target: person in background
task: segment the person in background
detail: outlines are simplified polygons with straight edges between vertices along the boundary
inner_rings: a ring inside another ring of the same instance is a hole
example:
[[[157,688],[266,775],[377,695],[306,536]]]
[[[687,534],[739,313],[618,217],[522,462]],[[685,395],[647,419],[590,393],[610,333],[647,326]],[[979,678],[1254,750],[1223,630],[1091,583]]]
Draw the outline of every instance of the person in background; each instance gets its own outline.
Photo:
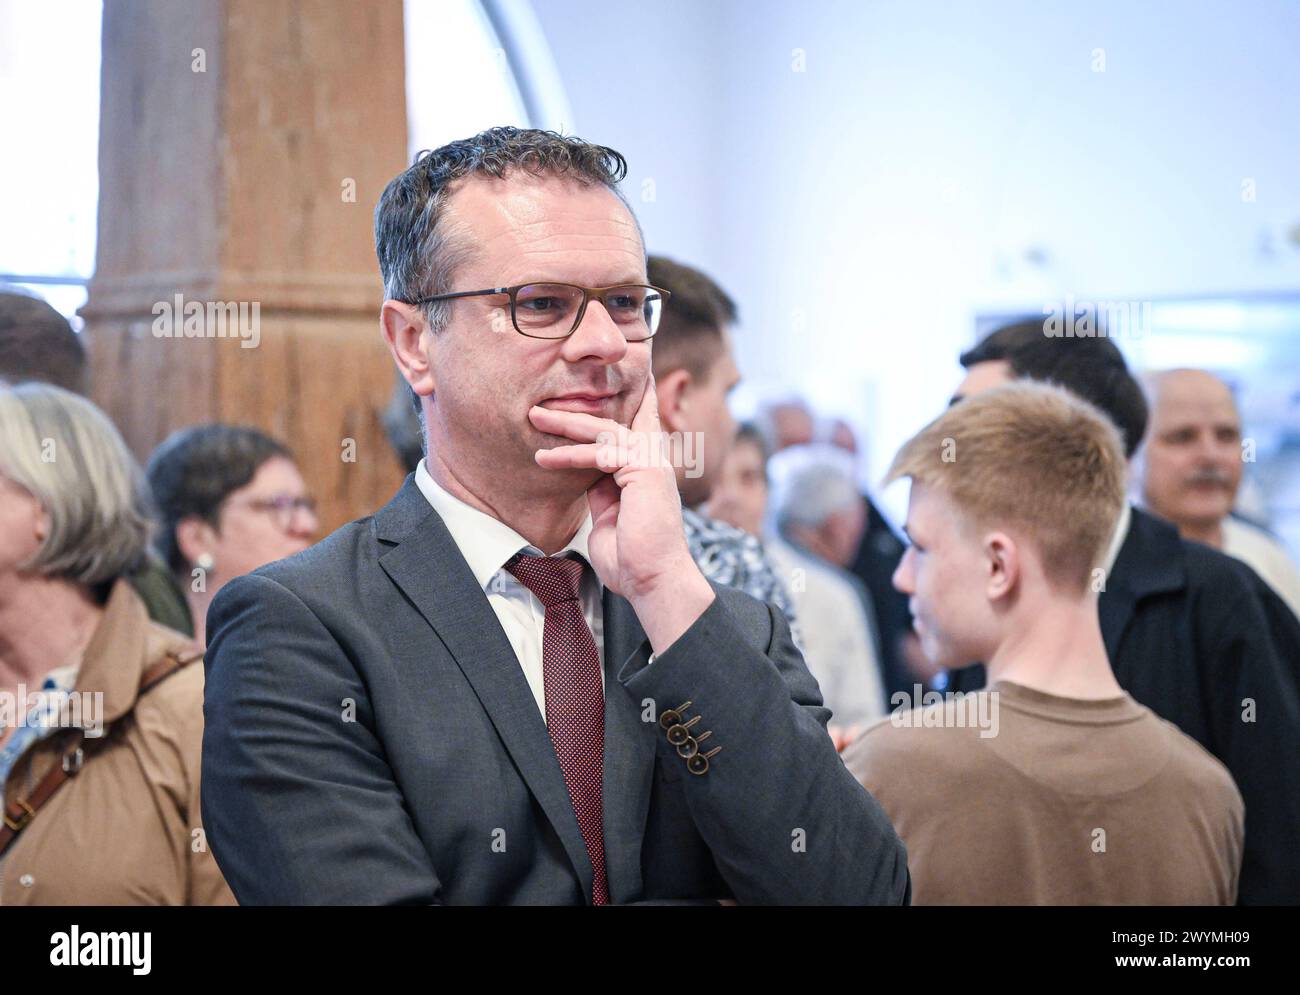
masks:
[[[789,583],[797,602],[807,600],[816,619],[824,615],[823,606],[838,608],[839,618],[830,630],[821,630],[812,637],[812,645],[804,647],[805,657],[834,713],[835,722],[829,730],[839,750],[852,740],[862,722],[884,710],[878,689],[873,691],[870,668],[863,675],[838,665],[841,653],[846,658],[869,659],[872,652],[869,613],[864,613],[844,595],[858,592],[847,589],[832,569],[778,541],[768,546],[769,556]],[[763,535],[766,525],[769,487],[767,450],[762,434],[753,423],[742,424],[719,474],[719,479],[705,508],[707,513],[756,537]],[[821,661],[821,673],[817,672],[813,657]],[[846,618],[851,624],[840,624]]]
[[[898,713],[868,729],[845,754],[847,768],[880,800],[908,848],[916,904],[1041,905],[1231,905],[1236,898],[1243,839],[1243,802],[1227,769],[1201,746],[1123,691],[1111,670],[1100,627],[1092,570],[1104,558],[1125,501],[1125,456],[1118,432],[1103,414],[1060,388],[1026,382],[992,390],[952,408],[903,445],[888,475],[912,479],[906,531],[912,543],[894,579],[910,602],[926,652],[947,667],[982,658],[991,684],[972,696]]]
[[[830,446],[794,446],[775,455],[767,466],[773,484],[770,517],[775,526],[767,548],[794,595],[805,629],[805,659],[833,713],[837,744],[849,743],[864,724],[884,714],[886,701],[880,675],[877,637],[868,594],[844,568],[852,559],[860,543],[866,515],[848,455]]]
[[[0,690],[7,701],[38,702],[20,717],[6,713],[0,729],[0,769],[5,821],[0,827],[0,905],[233,904],[234,899],[206,845],[200,815],[200,774],[204,675],[200,650],[185,636],[150,621],[146,608],[126,577],[146,553],[149,535],[141,473],[107,418],[91,402],[57,386],[32,383],[0,387]]]
[[[198,644],[205,645],[207,609],[216,593],[231,579],[305,549],[312,542],[318,527],[315,507],[289,448],[254,428],[211,424],[177,430],[153,452],[146,471],[161,520],[156,546],[186,592]]]
[[[42,299],[26,293],[0,292],[0,379],[15,385],[29,381],[47,383],[82,396],[89,396],[89,378],[86,354],[80,338],[72,329],[66,318]],[[193,625],[184,596],[164,563],[151,551],[127,577],[145,603],[152,619],[185,635],[193,635]],[[136,511],[147,518],[152,512],[147,503]],[[142,493],[141,500],[148,503],[148,496]]]
[[[30,381],[47,383],[83,396],[90,392],[85,350],[79,336],[72,329],[67,319],[44,300],[28,293],[0,290],[0,377],[14,384]]]
[[[790,446],[811,444],[817,440],[817,425],[815,416],[805,401],[797,396],[780,400],[770,401],[760,406],[755,423],[763,437],[769,453],[773,455]]]
[[[725,457],[716,482],[708,501],[701,507],[705,514],[739,529],[756,538],[763,536],[766,520],[769,489],[767,470],[768,453],[763,437],[753,422],[741,423]]]
[[[937,676],[942,672],[926,660],[912,627],[906,599],[893,587],[892,578],[905,551],[904,544],[864,487],[861,496],[865,509],[865,526],[861,541],[848,568],[862,583],[869,595],[879,634],[880,670],[887,698],[899,692],[912,693],[915,683],[933,688]],[[859,457],[858,441],[852,427],[842,419],[834,419],[830,425],[828,435],[830,443],[848,452],[856,461]]]
[[[1249,812],[1238,898],[1242,904],[1293,904],[1300,901],[1300,634],[1300,623],[1282,600],[1246,564],[1200,544],[1182,540],[1174,526],[1126,503],[1094,582],[1101,588],[1098,606],[1103,637],[1117,681],[1132,697],[1188,734],[1226,765],[1236,782]],[[1148,415],[1142,392],[1114,341],[1101,333],[1090,339],[1046,336],[1041,317],[997,328],[959,358],[967,374],[955,393],[953,403],[1022,378],[1055,383],[1094,404],[1119,428],[1130,460],[1145,432]],[[955,691],[979,690],[986,683],[982,665],[949,670],[949,688]]]
[[[1249,564],[1296,613],[1300,616],[1300,574],[1283,546],[1266,532],[1232,514],[1243,475],[1242,421],[1236,401],[1228,385],[1208,371],[1177,368],[1148,376],[1145,383],[1151,414],[1149,430],[1134,459],[1135,478],[1144,507],[1176,525],[1183,538],[1203,543]]]
[[[652,359],[662,429],[682,442],[681,452],[693,457],[675,468],[682,505],[682,518],[691,555],[706,578],[733,587],[780,608],[790,625],[796,645],[803,649],[802,631],[797,618],[798,607],[775,572],[758,538],[699,510],[715,488],[737,428],[728,406],[728,396],[740,380],[731,345],[731,331],[738,317],[735,302],[706,274],[662,256],[650,255],[647,264],[648,282],[669,292],[654,340]]]
[[[405,472],[413,473],[423,456],[422,428],[418,412],[412,404],[413,395],[401,376],[395,374],[395,383],[390,399],[381,416],[381,421],[386,437]]]
[[[877,626],[881,675],[887,695],[903,691],[910,693],[916,682],[931,688],[942,673],[925,659],[911,630],[905,602],[893,587],[891,578],[903,553],[903,544],[865,489],[861,495],[865,506],[866,524],[858,550],[849,568],[865,587]],[[769,452],[775,454],[787,448],[825,441],[858,457],[858,441],[850,425],[842,418],[820,423],[807,403],[798,396],[766,403],[761,407],[755,423]]]

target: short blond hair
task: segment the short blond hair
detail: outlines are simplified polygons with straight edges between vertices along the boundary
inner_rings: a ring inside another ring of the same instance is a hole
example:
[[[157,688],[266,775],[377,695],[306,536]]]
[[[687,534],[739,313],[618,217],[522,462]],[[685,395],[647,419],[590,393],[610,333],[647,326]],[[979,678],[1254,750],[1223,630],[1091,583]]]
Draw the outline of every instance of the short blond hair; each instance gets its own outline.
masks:
[[[1117,429],[1096,407],[1060,388],[1022,380],[960,401],[902,445],[887,475],[886,483],[902,477],[945,493],[977,528],[1010,528],[1022,531],[1039,550],[1048,579],[1063,588],[1082,592],[1106,552],[1125,501],[1125,460],[1123,443]]]
[[[148,548],[151,529],[147,491],[142,472],[108,417],[89,400],[58,387],[34,382],[12,387],[0,380],[0,473],[35,496],[49,516],[51,530],[33,557],[21,567],[39,574],[59,577],[94,588],[133,570],[142,560]]]

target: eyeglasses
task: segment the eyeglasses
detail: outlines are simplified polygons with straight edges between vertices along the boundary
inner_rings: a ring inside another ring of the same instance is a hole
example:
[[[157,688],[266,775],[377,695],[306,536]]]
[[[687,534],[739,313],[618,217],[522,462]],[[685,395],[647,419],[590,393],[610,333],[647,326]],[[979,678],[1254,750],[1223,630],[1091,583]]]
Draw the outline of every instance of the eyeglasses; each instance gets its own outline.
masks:
[[[643,341],[653,336],[657,330],[664,302],[671,296],[668,291],[648,285],[624,285],[600,288],[589,288],[563,283],[533,283],[515,286],[436,295],[406,302],[413,306],[474,296],[508,295],[511,318],[516,330],[525,337],[544,339],[562,339],[576,331],[591,300],[600,300],[610,317],[620,328],[629,342]]]
[[[251,499],[240,502],[230,502],[230,504],[244,506],[253,510],[273,514],[277,524],[282,531],[289,531],[298,512],[304,512],[314,520],[317,506],[316,500],[309,496],[278,495],[273,497],[261,499]]]

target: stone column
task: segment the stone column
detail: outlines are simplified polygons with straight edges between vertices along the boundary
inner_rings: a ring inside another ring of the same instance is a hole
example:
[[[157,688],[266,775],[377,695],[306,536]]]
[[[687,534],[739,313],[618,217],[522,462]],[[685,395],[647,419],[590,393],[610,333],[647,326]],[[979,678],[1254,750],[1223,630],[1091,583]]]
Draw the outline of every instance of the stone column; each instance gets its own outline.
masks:
[[[378,316],[383,294],[373,247],[372,210],[385,184],[407,160],[402,0],[312,0],[306,3],[224,0],[185,5],[163,0],[106,0],[104,7],[97,265],[84,310],[95,400],[110,414],[141,461],[174,428],[219,420],[256,426],[289,443],[320,506],[323,532],[380,507],[400,484],[402,472],[378,420],[393,385],[393,365],[380,338]]]

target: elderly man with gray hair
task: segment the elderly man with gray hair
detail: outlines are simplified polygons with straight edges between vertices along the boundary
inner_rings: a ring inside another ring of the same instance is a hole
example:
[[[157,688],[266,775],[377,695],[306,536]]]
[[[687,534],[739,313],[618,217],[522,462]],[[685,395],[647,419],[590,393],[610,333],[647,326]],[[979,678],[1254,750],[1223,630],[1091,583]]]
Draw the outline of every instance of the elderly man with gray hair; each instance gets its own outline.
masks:
[[[868,596],[855,577],[844,568],[855,558],[865,526],[865,511],[850,454],[825,444],[785,448],[768,461],[773,491],[768,513],[775,531],[768,544],[769,556],[793,598],[803,627],[805,659],[833,713],[833,737],[841,748],[853,739],[860,727],[884,714],[886,704],[880,671],[877,637]]]

